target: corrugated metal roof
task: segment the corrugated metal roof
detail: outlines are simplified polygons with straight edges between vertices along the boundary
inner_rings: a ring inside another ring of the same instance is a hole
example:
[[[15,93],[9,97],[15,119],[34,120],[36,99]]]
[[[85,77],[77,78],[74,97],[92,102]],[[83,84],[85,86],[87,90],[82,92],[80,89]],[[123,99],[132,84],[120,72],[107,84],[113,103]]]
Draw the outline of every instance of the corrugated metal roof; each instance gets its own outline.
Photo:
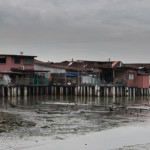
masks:
[[[25,57],[36,57],[38,56],[26,55],[21,55],[9,54],[0,54],[0,56],[12,56]]]
[[[113,66],[114,68],[115,64],[116,66],[119,61],[115,61],[112,63],[112,68]]]
[[[143,68],[150,70],[150,63],[132,63],[130,64],[125,64],[126,67],[130,67],[138,69],[145,69]]]
[[[35,64],[41,65],[49,67],[58,68],[69,70],[80,71],[85,71],[100,72],[101,69],[106,68],[112,68],[112,63],[113,65],[114,61],[103,61],[105,62],[99,61],[88,61],[86,60],[82,61],[84,60],[72,61],[66,61],[54,63],[52,62],[53,63],[49,62],[44,62],[37,60],[33,61],[35,62]],[[118,62],[120,61],[116,61],[114,62]]]

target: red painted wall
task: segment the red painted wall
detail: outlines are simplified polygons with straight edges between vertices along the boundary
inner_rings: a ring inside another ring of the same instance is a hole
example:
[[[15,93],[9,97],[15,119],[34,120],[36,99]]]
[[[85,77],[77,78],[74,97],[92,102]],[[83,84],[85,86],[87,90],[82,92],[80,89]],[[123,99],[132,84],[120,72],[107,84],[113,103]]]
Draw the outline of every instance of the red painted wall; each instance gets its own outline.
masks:
[[[127,70],[127,72],[126,77],[127,75],[126,79],[127,77],[127,85],[130,87],[145,88],[149,88],[149,75],[138,75],[136,70],[132,69],[131,69]],[[134,73],[134,80],[129,80],[129,74],[130,72]]]
[[[149,76],[147,75],[138,75],[138,76],[136,80],[136,84],[138,85],[135,85],[139,88],[149,88]]]
[[[128,69],[126,75],[127,85],[130,87],[136,87],[136,81],[137,75],[137,71],[132,69]],[[134,80],[129,80],[129,73],[134,73]]]
[[[0,64],[0,71],[11,71],[12,68],[19,69],[21,69],[21,66],[24,66],[24,69],[27,70],[34,70],[34,65],[24,65],[24,59],[22,56],[20,59],[20,64],[15,64],[14,61],[14,57],[12,56],[6,56],[6,64]]]
[[[0,64],[0,71],[9,71],[11,67],[11,58],[12,57],[8,56],[6,58],[6,64]]]

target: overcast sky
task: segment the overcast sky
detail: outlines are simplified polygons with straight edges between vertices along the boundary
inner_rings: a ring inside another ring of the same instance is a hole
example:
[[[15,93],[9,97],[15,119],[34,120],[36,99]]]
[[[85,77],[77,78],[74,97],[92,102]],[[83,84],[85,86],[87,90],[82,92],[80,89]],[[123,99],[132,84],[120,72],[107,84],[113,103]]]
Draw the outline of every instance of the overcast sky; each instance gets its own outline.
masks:
[[[82,59],[102,61],[110,59],[113,60],[120,60],[124,62],[150,62],[150,0],[0,0],[0,53],[7,53],[18,54],[22,51],[27,55],[37,55],[39,60],[50,61],[58,61],[74,59]]]

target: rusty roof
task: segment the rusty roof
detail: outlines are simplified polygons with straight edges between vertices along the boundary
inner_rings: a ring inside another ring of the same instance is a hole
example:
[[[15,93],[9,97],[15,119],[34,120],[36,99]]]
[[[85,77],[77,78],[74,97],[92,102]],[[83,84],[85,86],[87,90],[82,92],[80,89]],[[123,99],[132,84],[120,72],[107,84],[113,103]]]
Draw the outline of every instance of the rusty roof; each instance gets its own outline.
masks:
[[[133,63],[129,64],[125,64],[126,67],[130,67],[138,69],[146,69],[150,70],[150,63]]]
[[[35,64],[46,67],[55,68],[64,69],[63,65],[62,67],[58,65],[54,65],[56,64],[52,62],[45,62],[35,59],[34,60],[34,64]]]
[[[68,70],[73,71],[86,71],[99,72],[101,69],[106,68],[110,68],[115,67],[115,65],[119,62],[121,61],[118,61],[93,61],[81,60],[73,61],[69,61],[55,62],[57,63],[51,62],[46,62],[40,61],[35,59],[34,63],[35,61],[35,65],[36,64],[48,67],[59,68]]]

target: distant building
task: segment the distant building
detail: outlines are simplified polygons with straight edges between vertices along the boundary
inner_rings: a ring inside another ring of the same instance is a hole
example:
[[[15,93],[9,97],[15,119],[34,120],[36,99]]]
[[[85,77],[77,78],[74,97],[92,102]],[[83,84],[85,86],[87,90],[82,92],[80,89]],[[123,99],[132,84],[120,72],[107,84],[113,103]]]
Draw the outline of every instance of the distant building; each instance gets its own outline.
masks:
[[[145,67],[134,65],[129,65],[124,64],[120,61],[95,61],[81,60],[75,61],[71,60],[73,61],[64,61],[59,63],[55,63],[51,64],[52,67],[56,69],[58,67],[66,70],[65,77],[61,77],[63,81],[65,79],[64,83],[70,83],[71,85],[75,84],[76,85],[80,84],[81,85],[85,85],[83,84],[90,85],[106,85],[110,86],[113,85],[113,86],[117,85],[130,87],[143,88],[149,88],[150,82],[149,78],[150,70],[150,65],[147,64]]]
[[[49,84],[64,84],[65,78],[66,69],[60,66],[55,65],[55,63],[50,62],[46,62],[40,61],[35,59],[34,62],[34,71],[39,71],[39,69],[42,73],[42,71],[46,71],[45,73],[43,72],[44,76],[48,78],[49,82]]]
[[[71,85],[78,86],[76,85],[109,86],[122,86],[140,88],[150,88],[150,64],[124,64],[120,61],[97,61],[79,60],[75,61],[73,60],[54,63],[52,62],[43,62],[35,59],[36,56],[25,55],[21,54],[22,55],[16,55],[0,54],[0,84],[5,85],[12,85],[10,86],[17,85],[39,85],[37,86],[44,85]]]
[[[29,79],[30,72],[34,71],[34,58],[37,56],[22,55],[0,54],[0,80],[1,84],[7,85],[11,84],[28,84],[29,82],[29,80],[26,83],[25,79]],[[23,79],[25,80],[21,80],[22,79]]]
[[[18,55],[0,54],[0,84],[5,85],[12,85],[10,86],[17,85],[31,85],[48,84],[46,80],[45,82],[45,78],[43,78],[38,74],[45,71],[40,71],[36,70],[35,72],[34,67],[34,58],[37,56],[23,55],[24,54]]]
[[[24,70],[34,70],[34,59],[36,56],[20,55],[12,55],[4,54],[0,54],[0,71],[11,72],[15,71],[19,71],[22,72]]]
[[[130,71],[129,69],[127,73],[128,81],[128,86],[130,87],[145,88],[149,88],[150,86],[150,64],[146,63],[148,64],[142,63],[138,63],[136,64],[125,64],[125,66],[130,68]]]

